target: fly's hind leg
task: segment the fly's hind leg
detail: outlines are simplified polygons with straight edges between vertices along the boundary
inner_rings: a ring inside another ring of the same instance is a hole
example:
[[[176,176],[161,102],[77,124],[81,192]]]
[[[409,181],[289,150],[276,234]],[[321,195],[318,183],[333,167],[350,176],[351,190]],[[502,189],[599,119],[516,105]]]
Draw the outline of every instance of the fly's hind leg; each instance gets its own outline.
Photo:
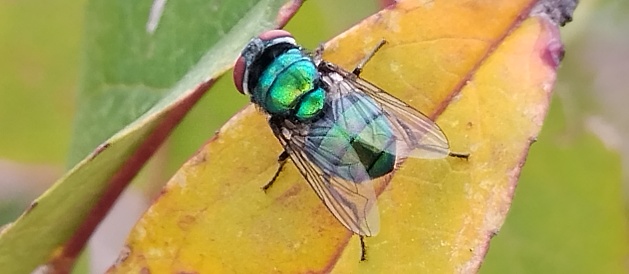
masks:
[[[364,239],[365,236],[361,235],[359,235],[360,242],[361,248],[361,256],[360,261],[366,261],[367,257],[366,250],[366,245]]]
[[[262,189],[265,193],[271,187],[282,171],[287,160],[289,156],[285,149],[278,157],[278,167],[274,175],[269,182],[262,187]]]
[[[357,76],[361,76],[360,75],[363,69],[366,64],[376,53],[385,43],[386,45],[386,40],[382,39],[367,56],[366,54],[365,58],[353,69],[352,73]]]
[[[450,152],[449,151],[448,156],[468,160],[470,155],[469,153],[460,153],[454,152]]]

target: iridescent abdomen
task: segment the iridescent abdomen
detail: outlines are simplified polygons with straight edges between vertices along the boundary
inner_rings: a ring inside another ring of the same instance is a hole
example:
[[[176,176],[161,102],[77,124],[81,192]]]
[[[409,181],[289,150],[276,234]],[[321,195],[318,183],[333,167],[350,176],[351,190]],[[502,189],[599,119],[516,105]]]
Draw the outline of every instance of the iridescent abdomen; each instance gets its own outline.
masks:
[[[310,125],[310,130],[306,139],[307,152],[310,159],[320,167],[341,178],[358,183],[380,177],[393,171],[396,159],[395,152],[395,138],[389,122],[371,98],[357,93],[348,93],[348,94],[330,101],[323,117]]]

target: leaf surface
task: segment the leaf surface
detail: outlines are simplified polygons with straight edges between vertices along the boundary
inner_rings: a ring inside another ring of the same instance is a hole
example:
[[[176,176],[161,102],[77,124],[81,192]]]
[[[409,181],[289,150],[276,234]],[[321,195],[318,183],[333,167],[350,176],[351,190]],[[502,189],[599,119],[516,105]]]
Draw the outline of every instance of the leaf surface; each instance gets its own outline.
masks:
[[[260,190],[274,174],[281,148],[265,121],[265,117],[252,106],[247,107],[230,120],[170,181],[161,195],[134,228],[118,261],[111,269],[111,273],[121,273],[158,270],[173,272],[247,273],[252,272],[311,273],[384,273],[392,269],[404,273],[441,273],[474,271],[478,268],[487,250],[489,240],[503,223],[522,166],[530,145],[539,132],[549,104],[549,99],[562,49],[556,25],[547,16],[528,16],[537,1],[474,2],[461,6],[459,1],[438,1],[427,3],[400,1],[395,5],[371,17],[327,43],[324,58],[351,70],[383,37],[388,42],[367,65],[362,76],[435,119],[449,138],[453,150],[472,154],[469,161],[452,158],[440,160],[407,160],[395,174],[387,189],[379,197],[381,234],[367,239],[367,262],[359,263],[360,251],[358,240],[329,213],[292,164],[288,164],[267,194]]]

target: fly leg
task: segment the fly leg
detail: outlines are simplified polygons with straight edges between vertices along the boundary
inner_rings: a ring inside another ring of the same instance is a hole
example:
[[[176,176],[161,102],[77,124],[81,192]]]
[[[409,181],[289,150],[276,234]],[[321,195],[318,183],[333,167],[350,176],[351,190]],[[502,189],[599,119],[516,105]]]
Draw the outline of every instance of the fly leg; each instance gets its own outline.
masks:
[[[454,152],[450,152],[449,151],[448,156],[468,160],[468,159],[470,155],[469,153],[460,153]]]
[[[262,187],[262,189],[265,193],[270,188],[282,171],[287,160],[289,156],[285,149],[278,157],[278,167],[274,175],[269,182]]]
[[[382,39],[374,48],[352,71],[352,73],[358,77],[359,77],[363,69],[363,68],[366,64],[386,42],[386,40]],[[320,64],[323,60],[322,58],[324,50],[324,45],[320,44],[315,50],[313,53],[313,62],[316,64]]]
[[[363,68],[366,64],[376,53],[385,43],[386,45],[386,40],[382,39],[370,53],[356,66],[352,72],[355,76],[360,76],[361,72],[362,72]]]
[[[361,248],[361,256],[360,261],[366,261],[367,256],[366,251],[366,247],[363,235],[359,235]]]

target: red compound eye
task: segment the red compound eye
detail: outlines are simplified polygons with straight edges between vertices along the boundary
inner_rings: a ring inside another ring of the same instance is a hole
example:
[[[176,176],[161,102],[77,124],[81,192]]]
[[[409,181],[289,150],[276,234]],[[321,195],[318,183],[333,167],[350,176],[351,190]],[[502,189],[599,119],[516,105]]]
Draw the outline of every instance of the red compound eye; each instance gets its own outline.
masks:
[[[246,66],[245,58],[241,55],[237,60],[234,66],[233,75],[233,79],[237,89],[240,93],[245,94],[243,87],[243,83]],[[258,38],[263,41],[269,41],[277,38],[284,37],[293,37],[290,33],[284,30],[269,30],[259,35]]]
[[[245,61],[244,57],[240,56],[237,60],[234,67],[233,74],[233,80],[236,87],[238,91],[242,94],[244,94],[243,87],[243,81],[245,66]]]

